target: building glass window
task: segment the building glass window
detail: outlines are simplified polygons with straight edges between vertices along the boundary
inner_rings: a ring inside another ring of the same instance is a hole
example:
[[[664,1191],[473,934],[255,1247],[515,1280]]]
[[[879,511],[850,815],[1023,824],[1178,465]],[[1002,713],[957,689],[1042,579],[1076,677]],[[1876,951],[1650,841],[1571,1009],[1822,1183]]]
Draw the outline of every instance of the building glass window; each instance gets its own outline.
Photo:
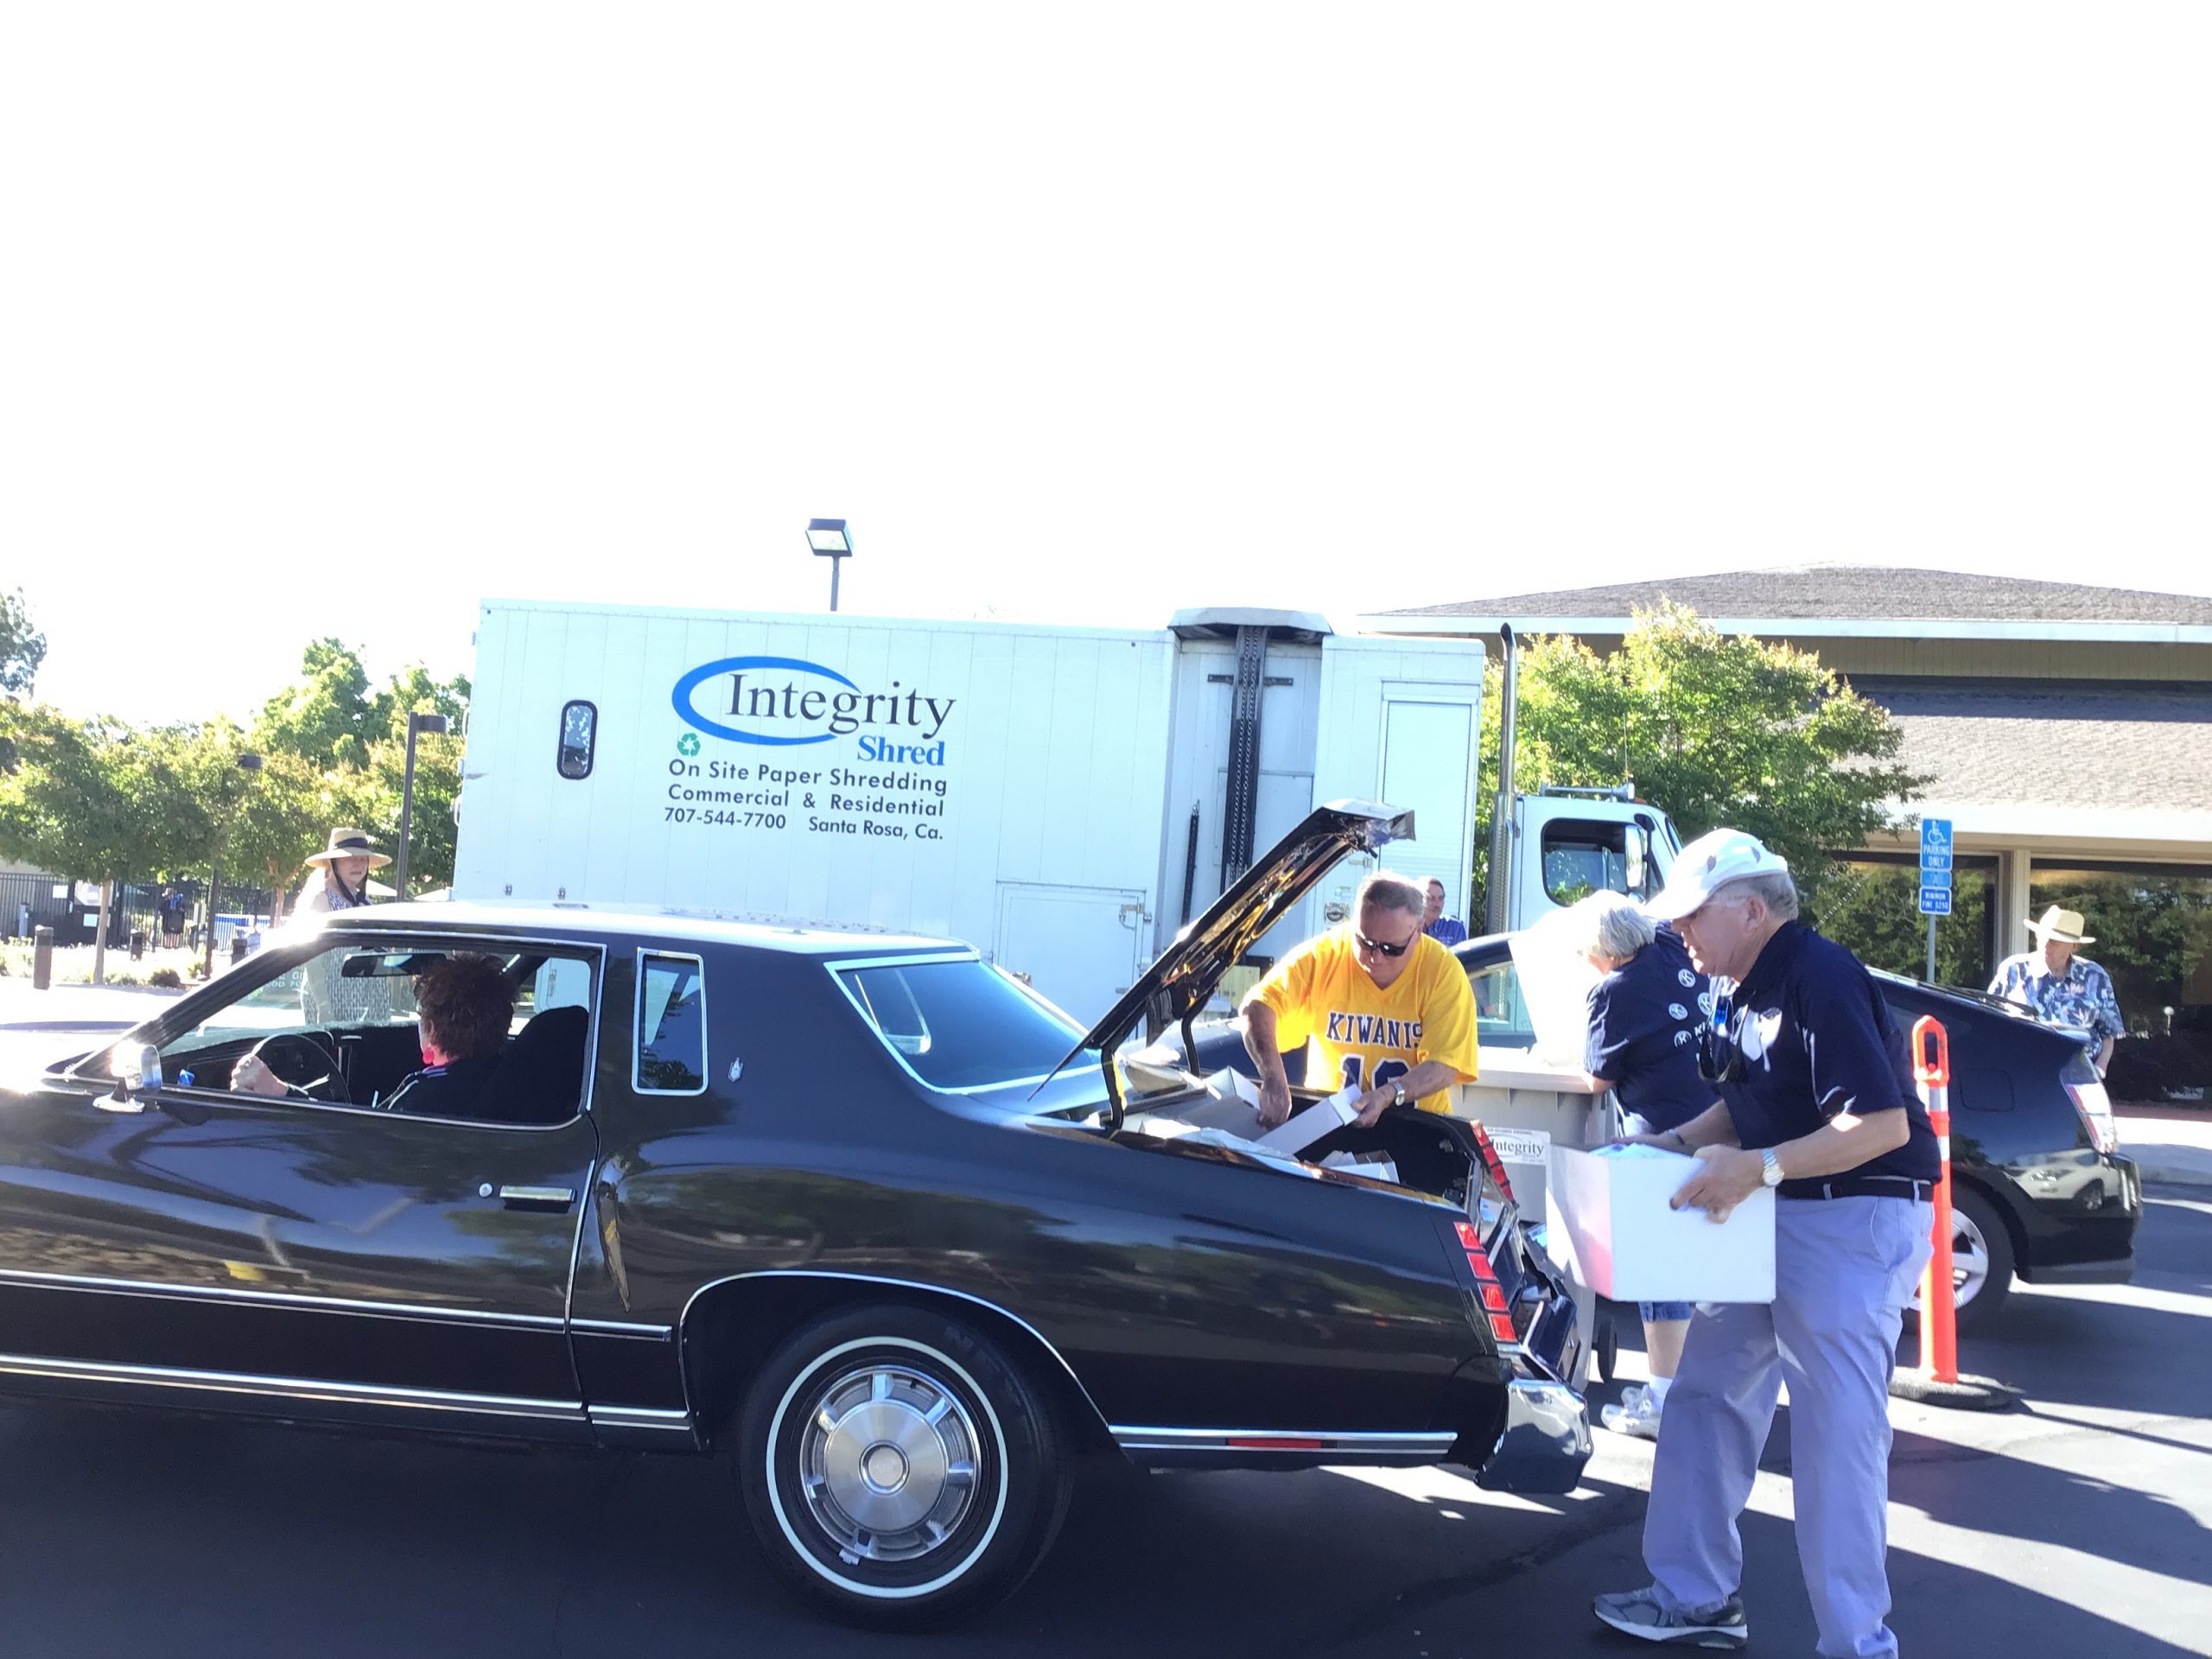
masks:
[[[2202,1102],[2212,1082],[2212,867],[2082,862],[2064,866],[2036,864],[2031,872],[2031,917],[2054,905],[2080,912],[2092,939],[2078,954],[2102,966],[2111,976],[2127,1036],[2117,1044],[2107,1084],[2115,1100]]]
[[[1927,973],[1928,918],[1918,912],[1919,870],[1916,853],[1882,854],[1859,852],[1836,857],[1837,873],[1819,893],[1813,918],[1821,932],[1851,949],[1867,965],[1920,979]],[[1936,983],[1980,991],[1988,984],[1996,964],[1998,859],[1993,855],[1959,855],[1953,871],[1952,913],[1936,918]]]

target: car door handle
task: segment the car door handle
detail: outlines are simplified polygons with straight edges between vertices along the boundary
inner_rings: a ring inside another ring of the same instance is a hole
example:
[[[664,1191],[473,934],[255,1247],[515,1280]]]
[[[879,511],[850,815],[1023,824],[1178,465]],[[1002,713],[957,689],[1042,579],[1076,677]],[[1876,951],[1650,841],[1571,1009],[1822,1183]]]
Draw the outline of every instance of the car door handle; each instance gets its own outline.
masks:
[[[503,1185],[497,1188],[497,1196],[509,1208],[545,1208],[565,1211],[574,1205],[576,1196],[575,1189],[560,1187]],[[485,1183],[480,1189],[480,1196],[490,1197],[493,1190],[490,1183]]]

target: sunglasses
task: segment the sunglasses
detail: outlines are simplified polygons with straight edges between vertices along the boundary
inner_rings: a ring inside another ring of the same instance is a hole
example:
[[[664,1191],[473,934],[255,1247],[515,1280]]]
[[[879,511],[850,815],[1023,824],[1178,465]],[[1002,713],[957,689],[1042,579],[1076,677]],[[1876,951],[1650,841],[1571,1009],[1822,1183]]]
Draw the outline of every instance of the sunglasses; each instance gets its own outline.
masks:
[[[1399,944],[1391,944],[1370,938],[1355,931],[1354,937],[1360,948],[1373,950],[1387,957],[1395,958],[1402,956],[1411,948],[1414,941],[1411,940]]]
[[[1738,1041],[1742,1022],[1741,1012],[1732,1008],[1731,999],[1724,995],[1717,1000],[1712,1021],[1701,1033],[1698,1043],[1698,1070],[1702,1081],[1714,1084],[1740,1081],[1745,1075],[1746,1066]]]

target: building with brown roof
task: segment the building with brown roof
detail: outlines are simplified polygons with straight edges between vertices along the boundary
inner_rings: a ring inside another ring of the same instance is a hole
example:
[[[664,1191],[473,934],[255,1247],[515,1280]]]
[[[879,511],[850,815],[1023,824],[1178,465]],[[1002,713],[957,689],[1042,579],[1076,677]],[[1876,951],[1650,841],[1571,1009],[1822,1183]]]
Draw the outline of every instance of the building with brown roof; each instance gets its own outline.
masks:
[[[1786,642],[1814,653],[1861,694],[1886,707],[1904,735],[1901,764],[1931,780],[1910,813],[1952,819],[1959,861],[1956,929],[1980,929],[1979,948],[1952,957],[1951,979],[1966,980],[2030,944],[2025,918],[2053,902],[2084,911],[2101,942],[2085,953],[2112,969],[2131,1029],[2148,1037],[2201,1026],[2212,1046],[2212,598],[1923,569],[1808,565],[1480,598],[1364,616],[1360,626],[1374,632],[1472,636],[1494,645],[1503,623],[1521,635],[1571,633],[1602,652],[1617,647],[1635,613],[1669,601],[1688,607],[1719,631]],[[1900,889],[1916,882],[1916,851],[1901,837],[1843,852],[1853,871]],[[2204,1079],[2135,1090],[2186,1096]]]

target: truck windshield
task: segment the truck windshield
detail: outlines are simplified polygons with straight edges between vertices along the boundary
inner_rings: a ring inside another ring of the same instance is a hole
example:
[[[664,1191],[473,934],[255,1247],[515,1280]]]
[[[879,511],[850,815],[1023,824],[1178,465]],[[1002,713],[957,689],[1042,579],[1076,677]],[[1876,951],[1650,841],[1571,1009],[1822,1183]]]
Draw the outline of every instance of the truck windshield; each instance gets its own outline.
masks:
[[[1083,1028],[980,959],[967,957],[856,965],[833,969],[841,983],[906,1068],[927,1085],[947,1091],[964,1092],[1041,1079],[1084,1035]]]

